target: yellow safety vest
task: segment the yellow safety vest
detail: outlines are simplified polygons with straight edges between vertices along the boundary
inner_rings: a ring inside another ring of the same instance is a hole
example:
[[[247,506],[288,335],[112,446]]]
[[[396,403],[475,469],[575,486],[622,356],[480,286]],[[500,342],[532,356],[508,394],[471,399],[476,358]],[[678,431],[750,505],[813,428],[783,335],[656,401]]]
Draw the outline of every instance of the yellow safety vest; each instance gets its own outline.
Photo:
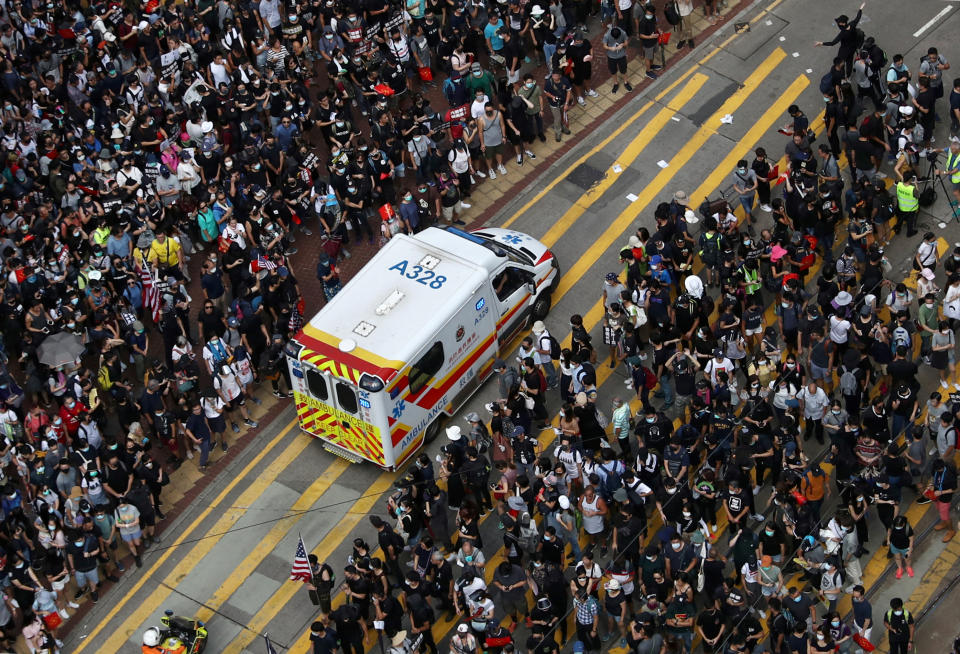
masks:
[[[952,170],[956,169],[956,171],[952,173],[950,178],[952,183],[956,184],[960,183],[960,153],[954,154],[952,152],[947,155],[947,161],[946,170]]]
[[[915,188],[898,181],[896,189],[899,209],[904,212],[912,212],[917,211],[919,207],[919,203],[918,199],[915,195]]]

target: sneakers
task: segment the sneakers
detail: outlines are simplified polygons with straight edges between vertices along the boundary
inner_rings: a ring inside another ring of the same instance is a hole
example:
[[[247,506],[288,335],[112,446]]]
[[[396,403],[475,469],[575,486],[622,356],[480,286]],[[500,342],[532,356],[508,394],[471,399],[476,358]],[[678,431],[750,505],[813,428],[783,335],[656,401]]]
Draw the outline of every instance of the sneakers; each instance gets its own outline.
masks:
[[[245,419],[244,422],[245,425],[251,428],[257,428],[259,423],[256,421],[249,419]]]
[[[556,142],[561,142],[561,134],[556,132],[555,137]]]
[[[631,84],[629,82],[625,82],[624,85],[625,90],[628,92],[632,92],[633,88]]]
[[[74,601],[78,600],[83,597],[86,592],[86,588],[80,588],[75,592],[74,597]]]
[[[273,396],[279,399],[281,399],[286,398],[284,394],[277,390],[276,390],[272,392]]]
[[[615,94],[618,92],[619,88],[619,84],[617,83],[615,84],[614,84],[611,90],[612,95],[613,94]]]
[[[899,567],[896,571],[895,576],[898,580],[902,578],[903,574],[903,569]]]
[[[907,566],[906,570],[909,577],[914,577],[914,571],[912,567],[911,566]]]
[[[222,451],[225,452],[228,450],[228,446],[226,442],[225,441],[221,443],[221,445]]]
[[[497,176],[495,171],[491,168],[489,171],[489,177],[491,180],[495,180]]]
[[[948,389],[950,387],[949,386],[946,381],[941,379],[939,382],[940,386],[944,389]]]
[[[106,575],[106,578],[113,583],[117,583],[121,580],[115,575]]]
[[[597,91],[593,89],[591,89],[586,92],[586,96],[593,97],[598,97],[598,94],[599,95]],[[932,142],[932,137],[931,140]]]
[[[118,572],[123,573],[126,569],[122,562],[117,561],[117,568]]]
[[[77,603],[72,601],[68,601],[67,604],[68,607],[75,609],[79,608],[80,605]]]
[[[497,168],[497,172],[502,176],[506,176],[508,171],[507,170],[501,163]]]
[[[99,599],[99,593],[96,591],[92,591],[91,594],[91,599],[93,603],[97,603]]]
[[[761,522],[765,520],[765,517],[761,514],[755,514],[751,516],[754,521]]]
[[[59,609],[58,614],[64,619],[68,619],[70,618],[70,614],[64,609]]]
[[[461,207],[465,209],[469,209],[472,208],[472,204],[471,204],[461,201]]]
[[[486,178],[487,176],[484,172],[477,170],[474,174],[478,177],[482,178]]]
[[[464,221],[457,219],[453,221],[453,224],[460,226],[465,226],[466,224]]]
[[[566,135],[570,135],[571,133],[570,129],[566,126],[562,126],[562,130],[561,128],[562,133]]]
[[[532,151],[528,150],[524,150],[524,153],[528,159],[535,160],[536,156]]]
[[[656,80],[658,77],[655,73],[649,70],[645,73],[645,76],[652,80]]]
[[[304,235],[310,236],[314,234],[313,233],[310,229],[305,227],[301,227],[301,231],[302,231]]]
[[[772,206],[768,204],[761,204],[760,206],[761,210],[768,213],[772,212]]]
[[[538,137],[540,141],[545,143],[546,142],[546,138],[545,134],[541,133],[538,136]]]
[[[231,426],[232,430],[236,433],[239,433],[240,430],[238,424],[235,422],[231,422]]]
[[[139,568],[142,568],[142,561],[141,557],[138,555],[134,557],[136,566]]]
[[[516,162],[518,166],[522,166],[523,162],[523,157],[521,154],[517,154],[516,157]]]
[[[577,103],[581,106],[585,106],[586,104],[585,100],[582,96],[578,96],[577,99]]]

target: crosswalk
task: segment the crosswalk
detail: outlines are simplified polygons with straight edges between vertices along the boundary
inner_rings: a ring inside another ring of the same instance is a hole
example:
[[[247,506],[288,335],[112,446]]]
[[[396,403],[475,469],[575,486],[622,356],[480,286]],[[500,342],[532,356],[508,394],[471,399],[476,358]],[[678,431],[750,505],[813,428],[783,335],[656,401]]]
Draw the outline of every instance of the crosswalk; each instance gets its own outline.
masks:
[[[297,534],[302,532],[313,553],[339,571],[357,533],[375,543],[366,516],[383,513],[383,502],[397,476],[368,467],[354,466],[327,454],[290,422],[261,446],[216,497],[198,499],[205,505],[190,524],[178,525],[177,534],[141,573],[122,596],[109,598],[117,603],[98,624],[92,625],[73,651],[133,651],[145,626],[154,623],[166,607],[208,622],[212,650],[233,654],[261,649],[260,636],[267,632],[292,653],[305,654],[310,646],[306,629],[316,614],[299,583],[285,581]],[[744,67],[736,88],[701,120],[689,120],[708,98],[728,87],[730,71],[722,75],[706,65],[723,48],[719,47],[688,68],[649,101],[636,100],[641,105],[593,149],[570,163],[501,224],[532,233],[556,251],[564,272],[553,296],[554,310],[547,323],[565,346],[569,343],[566,316],[581,312],[586,329],[595,330],[603,316],[603,302],[598,299],[601,262],[616,262],[616,249],[639,224],[651,224],[652,207],[682,185],[695,205],[721,187],[737,161],[763,143],[783,143],[775,133],[790,104],[815,101],[816,87],[781,47],[772,46]],[[626,174],[613,174],[612,163],[596,184],[571,199],[544,227],[538,208],[548,194],[564,183],[569,172],[616,142],[614,161]],[[601,398],[619,392],[615,369],[597,366]],[[888,564],[883,552],[876,552],[864,568],[865,578],[878,579]],[[432,628],[437,643],[449,635],[457,621],[443,617]],[[311,475],[298,491],[281,484],[293,469]],[[488,556],[487,583],[505,554],[503,548]],[[907,511],[908,521],[916,525],[928,508],[914,503]],[[544,449],[555,440],[550,428],[537,435]],[[495,517],[486,516],[483,529],[495,533]],[[734,126],[722,125],[721,117],[734,115]],[[841,614],[850,609],[848,597],[840,603]],[[652,518],[650,533],[655,533],[658,517]],[[334,606],[343,602],[342,592],[334,597]],[[635,200],[624,199],[628,189],[637,196]],[[596,220],[601,211],[611,219]],[[813,129],[823,126],[818,116]]]

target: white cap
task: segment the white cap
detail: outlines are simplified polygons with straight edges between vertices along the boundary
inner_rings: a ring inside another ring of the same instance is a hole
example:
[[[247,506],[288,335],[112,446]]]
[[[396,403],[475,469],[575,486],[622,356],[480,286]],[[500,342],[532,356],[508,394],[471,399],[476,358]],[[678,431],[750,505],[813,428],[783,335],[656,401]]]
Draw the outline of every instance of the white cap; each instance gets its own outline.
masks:
[[[569,498],[565,495],[561,495],[558,499],[558,503],[561,509],[566,510],[570,508],[570,502]]]
[[[619,581],[615,579],[611,579],[603,586],[608,590],[620,590],[621,586]]]
[[[457,628],[457,632],[460,633],[468,633],[469,629],[468,625],[466,624],[459,624]]]
[[[454,425],[446,428],[446,434],[448,439],[452,441],[458,441],[461,437],[461,430],[459,426]]]
[[[149,26],[149,22],[144,20],[145,21],[140,21],[137,27],[140,31],[147,29]]]
[[[904,105],[899,107],[899,113],[900,113],[906,116],[911,116],[914,112],[914,107],[909,105]]]
[[[201,124],[201,131],[205,134],[209,133],[213,131],[213,123],[210,121],[203,121]]]
[[[699,218],[697,214],[692,210],[688,208],[684,213],[684,221],[688,224],[696,224],[699,222]]]
[[[533,323],[532,328],[532,333],[539,334],[545,331],[545,325],[542,320],[538,320]]]
[[[531,14],[535,16],[541,15],[545,13],[545,11],[540,5],[536,4],[531,9]]]

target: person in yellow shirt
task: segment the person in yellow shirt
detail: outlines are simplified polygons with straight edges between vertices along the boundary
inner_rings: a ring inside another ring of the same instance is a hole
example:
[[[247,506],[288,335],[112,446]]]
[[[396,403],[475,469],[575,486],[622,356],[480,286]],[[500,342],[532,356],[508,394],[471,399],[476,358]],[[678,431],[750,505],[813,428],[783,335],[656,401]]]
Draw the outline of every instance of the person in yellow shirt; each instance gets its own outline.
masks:
[[[150,246],[147,255],[147,260],[156,270],[161,279],[172,276],[179,280],[183,280],[182,255],[180,244],[169,235],[159,231]]]

